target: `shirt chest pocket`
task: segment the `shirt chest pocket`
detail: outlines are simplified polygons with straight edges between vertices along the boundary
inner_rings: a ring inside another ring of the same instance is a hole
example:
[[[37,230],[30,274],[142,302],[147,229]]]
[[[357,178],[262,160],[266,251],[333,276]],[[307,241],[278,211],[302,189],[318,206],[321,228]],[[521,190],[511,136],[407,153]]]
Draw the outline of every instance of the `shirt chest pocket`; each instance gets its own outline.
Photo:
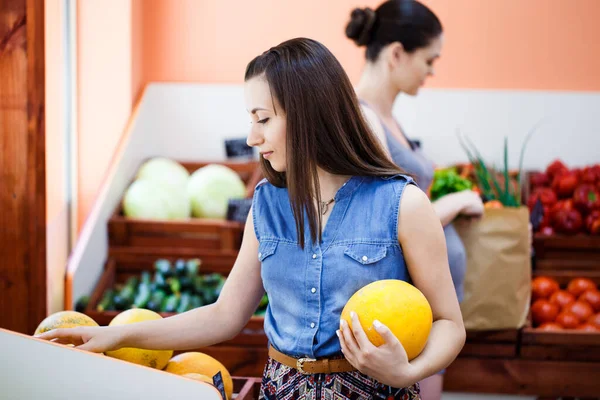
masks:
[[[277,246],[278,243],[275,241],[265,241],[259,243],[259,248],[258,257],[259,261],[263,262],[265,259],[271,256],[275,253]]]
[[[375,244],[351,244],[346,247],[344,251],[344,255],[365,266],[374,264],[384,259],[388,254],[388,246]]]

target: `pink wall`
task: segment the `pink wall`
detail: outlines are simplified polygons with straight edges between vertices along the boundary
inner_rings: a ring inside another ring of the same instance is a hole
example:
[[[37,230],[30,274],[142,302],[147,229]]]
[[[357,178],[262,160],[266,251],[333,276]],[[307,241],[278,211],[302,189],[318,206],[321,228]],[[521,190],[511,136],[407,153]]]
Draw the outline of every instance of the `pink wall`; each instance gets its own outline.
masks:
[[[568,90],[600,90],[600,54],[590,44],[600,36],[600,24],[596,23],[600,12],[600,0],[502,0],[424,0],[439,16],[445,28],[447,40],[443,58],[438,66],[438,76],[430,82],[430,87]],[[377,6],[381,1],[332,0],[328,1],[307,0],[294,2],[274,0],[241,1],[145,0],[143,6],[143,36],[141,40],[144,61],[142,82],[163,81],[241,82],[246,63],[258,53],[283,40],[298,36],[308,36],[323,42],[340,60],[355,82],[362,68],[362,51],[345,38],[344,28],[353,6]]]
[[[78,2],[78,111],[79,115],[78,132],[79,144],[78,177],[78,226],[83,224],[92,206],[121,136],[132,109],[132,23],[131,2],[120,0],[87,0]]]

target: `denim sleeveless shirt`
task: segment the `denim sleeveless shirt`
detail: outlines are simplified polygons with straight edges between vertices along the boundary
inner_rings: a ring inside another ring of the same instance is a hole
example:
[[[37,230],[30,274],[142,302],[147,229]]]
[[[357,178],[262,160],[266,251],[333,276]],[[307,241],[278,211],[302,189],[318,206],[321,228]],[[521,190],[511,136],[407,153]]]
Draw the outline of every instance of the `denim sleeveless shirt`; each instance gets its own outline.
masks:
[[[341,312],[349,298],[362,287],[377,280],[388,279],[410,280],[402,250],[399,244],[397,225],[400,199],[406,184],[414,184],[411,178],[401,175],[390,177],[351,177],[336,193],[332,209],[323,231],[321,243],[312,243],[308,224],[305,219],[305,245],[303,250],[298,243],[295,222],[286,188],[278,188],[263,180],[257,186],[254,194],[252,207],[254,228],[259,244],[258,258],[261,262],[261,277],[269,299],[264,328],[270,344],[279,351],[294,357],[320,358],[341,354],[339,340],[335,332],[339,327]]]

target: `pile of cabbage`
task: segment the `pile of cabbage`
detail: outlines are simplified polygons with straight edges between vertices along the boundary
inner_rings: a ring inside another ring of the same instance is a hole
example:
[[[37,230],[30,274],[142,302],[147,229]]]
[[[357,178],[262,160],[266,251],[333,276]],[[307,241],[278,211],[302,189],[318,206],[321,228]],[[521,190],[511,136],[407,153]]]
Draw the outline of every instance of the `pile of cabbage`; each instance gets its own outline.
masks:
[[[134,218],[175,220],[193,217],[200,218],[212,218],[225,219],[229,200],[244,198],[246,193],[245,185],[237,173],[224,165],[210,164],[198,169],[191,174],[182,165],[175,161],[164,157],[156,157],[145,162],[139,169],[134,181],[127,189],[123,199],[123,211],[125,216]]]

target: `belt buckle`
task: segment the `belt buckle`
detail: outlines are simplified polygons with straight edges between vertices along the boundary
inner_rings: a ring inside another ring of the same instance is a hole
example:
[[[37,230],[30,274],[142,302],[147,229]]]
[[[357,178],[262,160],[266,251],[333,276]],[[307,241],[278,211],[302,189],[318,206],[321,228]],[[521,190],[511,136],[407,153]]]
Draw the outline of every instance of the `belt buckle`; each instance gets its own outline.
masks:
[[[296,360],[296,368],[301,374],[306,375],[310,375],[311,373],[304,371],[303,368],[304,362],[311,361],[318,361],[315,359],[310,358],[306,357],[304,357]]]

